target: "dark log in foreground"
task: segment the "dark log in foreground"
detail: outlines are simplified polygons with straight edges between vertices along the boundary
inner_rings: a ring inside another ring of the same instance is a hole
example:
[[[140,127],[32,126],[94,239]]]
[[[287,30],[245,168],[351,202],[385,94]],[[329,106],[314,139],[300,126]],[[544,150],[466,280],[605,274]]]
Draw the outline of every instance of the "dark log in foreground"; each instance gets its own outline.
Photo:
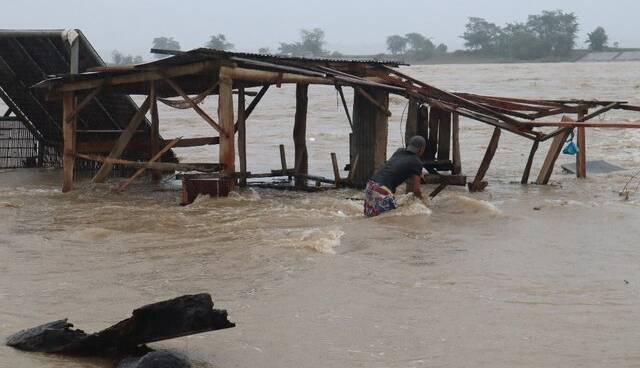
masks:
[[[17,349],[26,351],[80,355],[119,355],[144,350],[144,344],[169,339],[210,331],[234,327],[236,325],[227,320],[227,311],[213,309],[213,302],[209,294],[198,294],[184,296],[161,302],[147,305],[133,311],[132,316],[102,331],[92,334],[87,334],[81,330],[72,330],[73,325],[66,320],[61,320],[18,332],[8,338],[6,344]]]

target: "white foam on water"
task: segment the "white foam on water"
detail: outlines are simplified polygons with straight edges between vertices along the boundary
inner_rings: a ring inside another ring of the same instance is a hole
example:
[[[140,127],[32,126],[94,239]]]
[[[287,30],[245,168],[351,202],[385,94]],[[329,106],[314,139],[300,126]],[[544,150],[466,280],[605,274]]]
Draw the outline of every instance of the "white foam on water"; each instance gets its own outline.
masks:
[[[502,215],[502,211],[496,207],[496,205],[490,202],[460,195],[450,195],[437,199],[435,202],[437,206],[447,212],[457,214],[486,214],[494,216],[498,216]]]
[[[408,194],[404,194],[396,196],[396,202],[398,206],[396,210],[387,212],[376,218],[394,217],[403,216],[429,216],[432,214],[432,210],[425,203],[414,196],[412,192]]]
[[[308,229],[292,229],[284,230],[280,229],[278,233],[284,233],[284,238],[272,239],[266,242],[274,246],[307,249],[326,254],[335,254],[334,248],[338,247],[341,243],[341,238],[345,233],[338,228],[312,228]]]

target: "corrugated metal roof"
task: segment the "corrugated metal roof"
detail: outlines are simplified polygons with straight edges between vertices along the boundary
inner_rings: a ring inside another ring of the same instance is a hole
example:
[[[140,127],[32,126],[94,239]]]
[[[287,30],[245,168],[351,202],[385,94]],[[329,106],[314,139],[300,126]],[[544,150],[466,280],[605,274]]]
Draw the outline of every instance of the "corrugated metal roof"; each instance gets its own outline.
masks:
[[[29,87],[53,75],[68,74],[70,69],[70,47],[66,37],[69,31],[59,30],[0,30],[0,97],[8,105],[18,112],[35,133],[53,145],[62,142],[62,107],[60,101],[47,101],[45,96]],[[131,98],[123,95],[100,94],[78,115],[78,130],[97,131],[116,131],[124,129],[138,108]],[[79,37],[79,72],[106,65],[80,31],[76,30]],[[147,120],[141,127],[146,133],[150,128],[150,124]]]
[[[306,57],[288,56],[265,54],[241,52],[234,52],[205,48],[199,48],[188,51],[181,51],[154,49],[151,50],[151,53],[172,55],[172,57],[167,58],[141,65],[141,67],[156,65],[172,65],[192,62],[201,60],[204,58],[228,58],[235,57],[266,60],[277,62],[291,62],[316,64],[320,63],[335,64],[369,64],[384,65],[394,67],[407,64],[399,61],[389,60],[383,60],[368,58],[336,58],[314,57]]]

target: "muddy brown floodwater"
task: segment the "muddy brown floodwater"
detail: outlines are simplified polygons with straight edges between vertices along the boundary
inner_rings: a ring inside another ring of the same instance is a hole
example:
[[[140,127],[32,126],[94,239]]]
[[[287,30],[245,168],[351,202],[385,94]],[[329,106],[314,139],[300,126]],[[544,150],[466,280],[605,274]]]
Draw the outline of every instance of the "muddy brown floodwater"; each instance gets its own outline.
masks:
[[[522,186],[518,183],[530,148],[529,143],[506,132],[487,176],[490,184],[486,192],[472,195],[461,188],[448,189],[428,207],[402,196],[403,206],[395,213],[375,219],[363,218],[357,190],[342,190],[318,194],[287,193],[250,189],[223,199],[199,198],[192,206],[178,206],[178,186],[169,180],[160,186],[137,184],[121,196],[110,193],[111,183],[97,186],[82,180],[74,193],[60,194],[61,172],[53,170],[5,170],[0,175],[0,336],[63,317],[92,332],[127,317],[134,307],[188,293],[211,292],[217,307],[227,309],[237,328],[157,343],[151,346],[184,352],[200,367],[538,367],[550,366],[627,367],[640,366],[640,202],[635,180],[629,202],[617,195],[640,166],[640,131],[595,129],[588,131],[588,159],[605,159],[628,170],[579,180],[556,169],[550,187]],[[423,66],[407,68],[407,72],[445,89],[527,97],[577,97],[627,100],[640,105],[640,63],[603,63],[595,64],[546,64]],[[258,171],[279,167],[278,144],[287,143],[290,157],[295,91],[290,87],[271,90],[248,122],[249,170]],[[308,140],[311,172],[331,176],[330,152],[336,152],[342,164],[348,157],[348,124],[331,88],[313,87],[310,92]],[[108,367],[110,362],[25,353],[1,346],[0,367]],[[473,177],[492,132],[489,127],[463,120],[461,135],[464,173]],[[211,135],[211,129],[196,116],[162,109],[161,120],[164,137]],[[393,97],[389,151],[401,144],[404,100]],[[217,147],[178,150],[179,155],[194,161],[215,161]],[[609,113],[607,120],[638,119],[629,114]],[[546,148],[544,144],[538,154],[533,171],[536,176]],[[205,101],[205,108],[215,113],[214,98]],[[562,155],[558,163],[572,162],[572,157]]]

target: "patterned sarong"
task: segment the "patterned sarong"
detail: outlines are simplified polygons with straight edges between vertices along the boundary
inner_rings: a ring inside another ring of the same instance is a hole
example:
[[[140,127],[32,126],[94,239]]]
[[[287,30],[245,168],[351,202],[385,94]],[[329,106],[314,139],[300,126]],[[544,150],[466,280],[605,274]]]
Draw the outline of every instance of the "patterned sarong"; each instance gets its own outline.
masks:
[[[394,195],[388,188],[381,186],[376,181],[369,180],[364,193],[365,200],[364,205],[364,214],[368,217],[375,217],[385,212],[393,210],[397,208],[397,206]]]

